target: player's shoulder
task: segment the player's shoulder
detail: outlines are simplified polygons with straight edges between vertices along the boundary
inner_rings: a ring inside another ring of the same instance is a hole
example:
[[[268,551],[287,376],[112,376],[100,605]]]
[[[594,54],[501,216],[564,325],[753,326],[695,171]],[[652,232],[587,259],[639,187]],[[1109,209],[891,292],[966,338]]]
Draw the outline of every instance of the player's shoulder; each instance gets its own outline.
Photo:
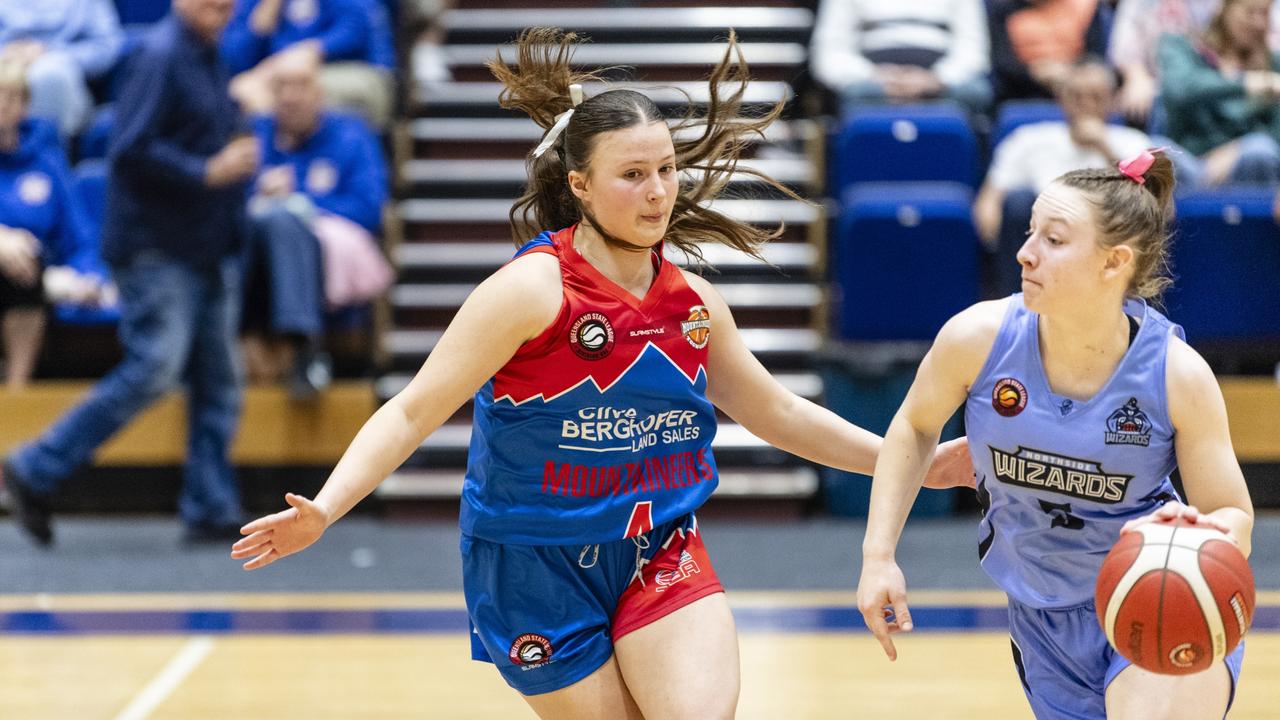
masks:
[[[717,315],[716,311],[721,309],[728,310],[728,305],[714,285],[704,277],[687,269],[680,268],[679,271],[687,286],[697,294],[702,300],[703,304],[708,306],[710,310]]]
[[[501,313],[524,319],[544,327],[557,317],[563,298],[563,290],[558,258],[554,253],[538,252],[526,252],[498,269],[477,287],[471,298]]]
[[[967,347],[981,346],[985,349],[989,349],[1000,329],[1011,303],[1015,301],[1011,297],[977,303],[961,311],[948,320],[939,332],[937,342]]]
[[[1169,389],[1175,393],[1199,392],[1210,386],[1216,386],[1216,379],[1207,361],[1183,339],[1171,333],[1166,351],[1166,382]]]

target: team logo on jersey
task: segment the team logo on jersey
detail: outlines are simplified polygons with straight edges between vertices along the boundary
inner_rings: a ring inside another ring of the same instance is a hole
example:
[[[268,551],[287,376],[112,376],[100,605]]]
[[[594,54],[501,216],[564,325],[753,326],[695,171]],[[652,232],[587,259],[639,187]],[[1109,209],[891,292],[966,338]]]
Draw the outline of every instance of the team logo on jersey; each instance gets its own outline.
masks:
[[[20,199],[27,205],[34,206],[43,205],[49,198],[52,190],[50,177],[46,174],[37,170],[23,174],[17,181],[17,192]]]
[[[1126,404],[1112,413],[1106,421],[1106,431],[1104,435],[1104,443],[1110,445],[1136,445],[1145,447],[1149,446],[1152,426],[1148,417],[1138,406],[1136,398],[1131,397]]]
[[[570,347],[580,357],[586,360],[598,360],[607,356],[613,348],[615,340],[614,331],[607,317],[599,312],[588,312],[578,317],[571,326],[569,336]]]
[[[310,163],[305,178],[305,183],[308,191],[314,195],[324,195],[330,193],[338,184],[339,174],[337,169],[332,162],[324,158],[318,158]]]
[[[1028,394],[1024,385],[1017,379],[1010,377],[999,380],[995,383],[992,394],[992,406],[997,413],[1004,417],[1012,417],[1021,413],[1026,407]]]
[[[694,348],[699,349],[705,348],[708,343],[711,325],[708,309],[702,305],[690,307],[688,320],[681,322],[681,331],[685,338]]]
[[[513,643],[509,651],[509,659],[515,664],[527,670],[551,662],[552,648],[550,642],[545,636],[533,633],[527,633],[518,637]]]
[[[1108,504],[1122,501],[1133,476],[1105,471],[1097,461],[1074,458],[1020,446],[1012,452],[989,446],[995,478],[1003,483]]]
[[[701,572],[697,563],[687,550],[682,550],[678,567],[674,570],[661,570],[654,575],[657,587],[654,592],[662,592],[671,586]]]

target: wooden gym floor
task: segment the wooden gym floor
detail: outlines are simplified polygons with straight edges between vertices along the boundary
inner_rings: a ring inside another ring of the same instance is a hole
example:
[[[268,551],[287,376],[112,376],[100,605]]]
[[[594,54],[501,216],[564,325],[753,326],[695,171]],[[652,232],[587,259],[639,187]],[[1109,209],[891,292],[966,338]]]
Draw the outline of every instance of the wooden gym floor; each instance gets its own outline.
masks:
[[[0,595],[0,718],[23,720],[194,720],[443,718],[534,718],[490,666],[471,661],[461,597],[454,593],[180,594]],[[730,595],[741,635],[743,684],[740,719],[896,718],[963,719],[1030,718],[1010,657],[1000,594],[988,591],[920,591],[913,596],[918,631],[899,640],[900,661],[890,664],[861,625],[848,592],[743,592]],[[1249,637],[1242,680],[1230,718],[1248,720],[1278,717],[1280,709],[1280,592],[1260,592],[1257,621]]]

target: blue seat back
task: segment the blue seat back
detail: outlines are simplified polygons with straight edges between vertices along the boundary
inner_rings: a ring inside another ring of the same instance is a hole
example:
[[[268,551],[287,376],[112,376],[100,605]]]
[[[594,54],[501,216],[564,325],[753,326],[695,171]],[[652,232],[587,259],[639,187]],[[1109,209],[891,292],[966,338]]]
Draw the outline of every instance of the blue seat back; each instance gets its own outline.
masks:
[[[846,116],[833,142],[830,160],[832,196],[840,197],[854,184],[861,182],[909,182],[932,181],[957,182],[973,187],[978,175],[976,139],[965,114],[959,107],[947,102],[923,105],[901,105],[869,106],[856,109]]]
[[[1252,341],[1280,342],[1280,233],[1272,216],[1273,188],[1238,188],[1188,193],[1178,199],[1176,228],[1171,251],[1175,282],[1165,296],[1171,319],[1185,327],[1189,342]]]
[[[846,340],[931,340],[948,318],[979,299],[978,243],[971,217],[972,190],[956,183],[897,183],[884,185],[859,184],[847,194],[832,248],[832,274],[842,297],[836,308],[835,334]]]

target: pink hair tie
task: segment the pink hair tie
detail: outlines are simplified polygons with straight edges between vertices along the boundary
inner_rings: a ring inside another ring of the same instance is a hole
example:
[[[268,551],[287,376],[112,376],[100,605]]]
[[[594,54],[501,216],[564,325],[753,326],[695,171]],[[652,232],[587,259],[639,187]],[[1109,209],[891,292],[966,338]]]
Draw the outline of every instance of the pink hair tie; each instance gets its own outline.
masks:
[[[1153,150],[1145,150],[1133,157],[1119,162],[1117,166],[1119,171],[1140,185],[1145,185],[1145,174],[1155,162],[1155,156],[1152,152],[1160,152],[1163,148]]]

